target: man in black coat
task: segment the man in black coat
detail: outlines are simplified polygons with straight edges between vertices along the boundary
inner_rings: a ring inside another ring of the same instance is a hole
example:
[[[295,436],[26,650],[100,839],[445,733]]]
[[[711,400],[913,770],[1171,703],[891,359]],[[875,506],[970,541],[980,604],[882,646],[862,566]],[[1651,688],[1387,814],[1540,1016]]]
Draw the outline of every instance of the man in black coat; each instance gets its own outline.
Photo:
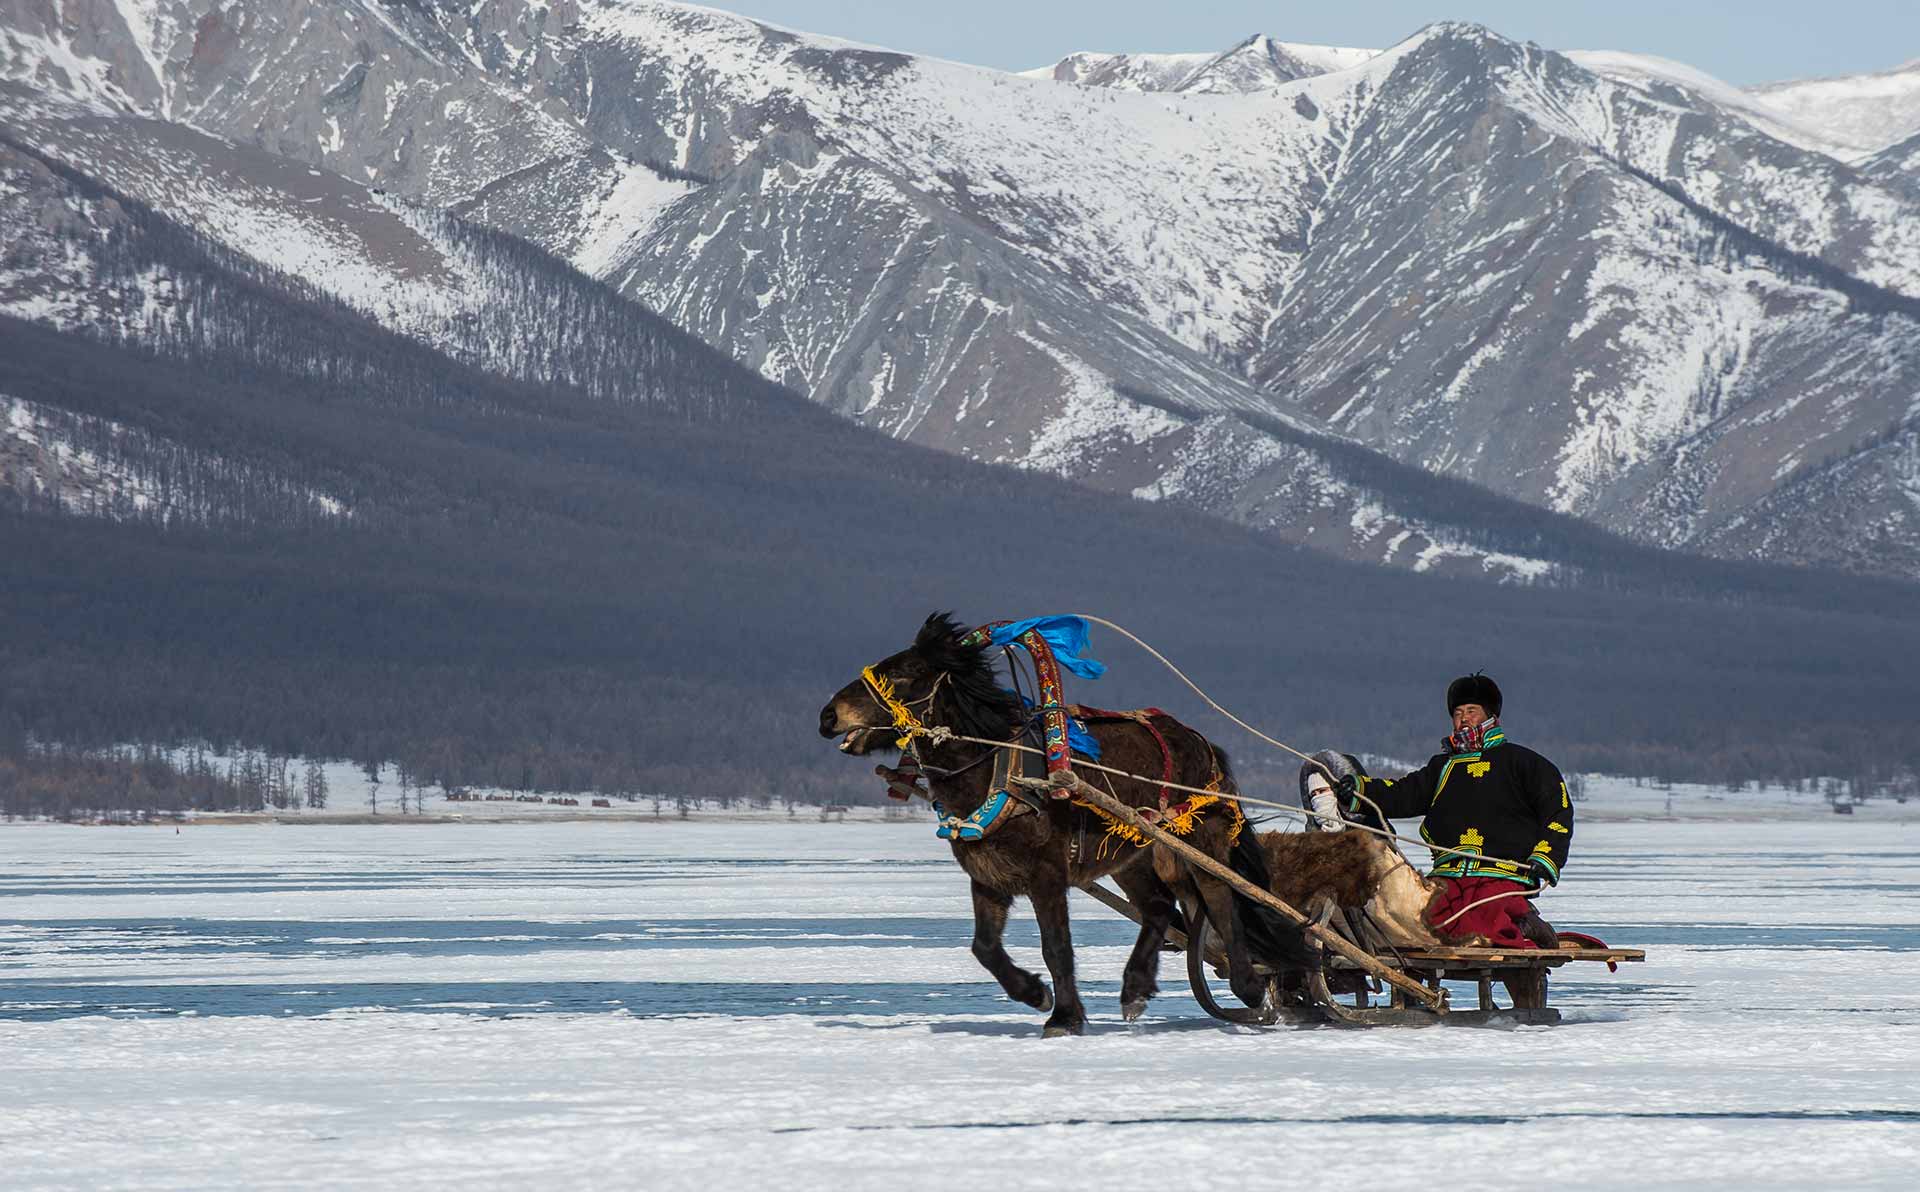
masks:
[[[1378,824],[1380,818],[1423,818],[1420,835],[1435,851],[1430,877],[1443,887],[1428,915],[1429,924],[1446,939],[1485,938],[1491,945],[1507,947],[1554,946],[1554,933],[1533,910],[1530,897],[1545,885],[1556,885],[1568,856],[1574,815],[1564,780],[1555,765],[1536,752],[1508,741],[1499,720],[1504,700],[1494,679],[1478,672],[1450,683],[1446,699],[1453,730],[1427,765],[1398,779],[1368,777],[1355,766],[1336,767],[1333,781],[1327,782],[1316,763],[1303,767],[1303,796],[1325,807],[1329,793],[1345,819]]]

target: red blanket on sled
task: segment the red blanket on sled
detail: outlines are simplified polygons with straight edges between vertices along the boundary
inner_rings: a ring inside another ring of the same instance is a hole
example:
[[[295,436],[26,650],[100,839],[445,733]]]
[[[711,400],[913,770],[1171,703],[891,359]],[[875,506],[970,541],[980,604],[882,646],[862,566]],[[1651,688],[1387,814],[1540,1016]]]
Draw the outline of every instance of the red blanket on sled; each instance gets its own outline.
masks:
[[[1508,880],[1482,877],[1453,878],[1441,877],[1433,879],[1443,887],[1426,912],[1426,920],[1444,940],[1456,941],[1475,936],[1485,936],[1490,946],[1509,948],[1534,948],[1538,945],[1524,933],[1521,924],[1533,914],[1529,889]],[[1496,899],[1473,907],[1457,918],[1452,917],[1471,904],[1490,898]]]

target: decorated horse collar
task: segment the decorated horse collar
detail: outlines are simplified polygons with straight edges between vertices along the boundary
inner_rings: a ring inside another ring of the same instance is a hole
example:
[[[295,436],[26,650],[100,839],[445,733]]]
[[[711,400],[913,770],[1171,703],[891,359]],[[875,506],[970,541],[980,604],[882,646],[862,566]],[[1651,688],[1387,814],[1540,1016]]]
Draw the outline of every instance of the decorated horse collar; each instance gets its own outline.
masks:
[[[1035,710],[1041,721],[1047,772],[1049,776],[1071,768],[1069,719],[1065,705],[1060,663],[1047,630],[1051,621],[1065,621],[1069,618],[1040,618],[1025,622],[995,621],[983,625],[962,637],[960,644],[964,647],[981,647],[1017,643],[1027,651],[1033,662],[1038,688]],[[1085,622],[1079,622],[1083,637]],[[1064,790],[1056,797],[1066,797]]]

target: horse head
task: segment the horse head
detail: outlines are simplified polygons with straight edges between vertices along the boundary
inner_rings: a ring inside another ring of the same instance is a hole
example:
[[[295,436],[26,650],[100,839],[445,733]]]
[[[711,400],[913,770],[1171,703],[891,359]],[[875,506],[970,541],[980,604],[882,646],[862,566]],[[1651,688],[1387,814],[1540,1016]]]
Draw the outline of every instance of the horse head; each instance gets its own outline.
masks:
[[[943,725],[959,734],[994,739],[1006,739],[1022,717],[1017,697],[1002,688],[996,676],[989,642],[964,643],[968,631],[945,612],[927,617],[911,646],[875,663],[837,692],[820,711],[820,735],[825,738],[842,737],[839,748],[848,754],[863,755],[894,746],[900,732],[897,710],[903,710],[922,725]]]

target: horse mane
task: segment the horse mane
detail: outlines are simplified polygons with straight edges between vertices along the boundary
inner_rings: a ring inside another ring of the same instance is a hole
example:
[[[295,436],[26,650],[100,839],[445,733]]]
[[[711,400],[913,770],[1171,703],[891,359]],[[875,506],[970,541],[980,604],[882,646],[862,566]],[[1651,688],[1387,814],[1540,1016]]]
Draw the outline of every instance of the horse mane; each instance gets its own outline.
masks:
[[[912,649],[932,670],[947,674],[946,695],[948,726],[964,735],[1003,740],[1024,718],[1024,711],[1015,695],[1003,687],[995,671],[991,643],[983,642],[976,646],[961,645],[961,640],[970,630],[956,622],[950,613],[936,612],[928,617],[916,636]]]

